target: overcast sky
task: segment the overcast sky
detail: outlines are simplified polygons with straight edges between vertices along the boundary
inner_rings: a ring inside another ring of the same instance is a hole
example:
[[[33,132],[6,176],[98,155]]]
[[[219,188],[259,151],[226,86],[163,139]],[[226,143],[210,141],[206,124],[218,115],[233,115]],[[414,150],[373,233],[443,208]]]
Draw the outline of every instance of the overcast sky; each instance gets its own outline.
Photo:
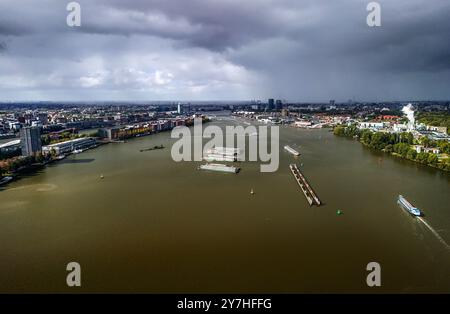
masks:
[[[354,0],[79,0],[81,7],[81,27],[70,28],[66,23],[68,0],[0,0],[0,101],[32,100],[240,100],[278,98],[294,101],[345,101],[349,99],[373,101],[393,100],[450,99],[450,0],[381,0],[381,27],[368,27],[366,6],[370,1]]]

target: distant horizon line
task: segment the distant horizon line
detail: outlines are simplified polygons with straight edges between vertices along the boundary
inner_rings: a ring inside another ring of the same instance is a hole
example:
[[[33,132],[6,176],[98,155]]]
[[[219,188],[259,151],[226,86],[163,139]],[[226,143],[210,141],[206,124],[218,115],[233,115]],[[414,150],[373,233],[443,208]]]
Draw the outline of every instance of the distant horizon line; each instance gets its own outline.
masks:
[[[257,99],[243,100],[22,100],[0,101],[0,105],[5,104],[29,104],[44,103],[55,104],[59,103],[64,104],[76,104],[87,103],[91,104],[96,103],[115,103],[138,104],[152,105],[163,104],[170,104],[174,105],[180,103],[180,104],[211,103],[223,104],[224,103],[249,103],[247,104],[267,103],[267,100],[271,98],[264,100]],[[330,104],[330,101],[335,101],[334,105],[354,103],[404,103],[411,102],[409,103],[428,102],[450,102],[450,99],[444,100],[429,99],[413,100],[384,100],[380,101],[360,100],[356,100],[338,101],[331,99],[327,101],[293,101],[281,99],[284,103],[293,104]],[[281,98],[273,98],[275,100]]]

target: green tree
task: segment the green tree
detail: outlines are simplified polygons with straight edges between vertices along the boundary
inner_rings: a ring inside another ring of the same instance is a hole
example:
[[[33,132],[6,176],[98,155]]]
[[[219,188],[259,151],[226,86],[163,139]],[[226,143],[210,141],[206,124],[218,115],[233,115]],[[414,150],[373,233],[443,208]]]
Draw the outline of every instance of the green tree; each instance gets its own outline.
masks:
[[[420,140],[421,144],[425,147],[429,147],[430,145],[430,139],[428,137],[424,136],[420,138]]]
[[[435,166],[438,162],[438,158],[436,154],[429,154],[428,159],[427,157],[427,162],[430,166],[431,165]]]
[[[372,132],[369,130],[363,130],[361,133],[361,142],[366,145],[370,145],[372,137]]]
[[[345,128],[342,126],[336,126],[333,131],[334,134],[338,136],[344,136]]]
[[[429,155],[430,154],[423,152],[417,154],[416,161],[418,161],[418,162],[423,164],[427,164]]]
[[[415,150],[411,149],[409,149],[407,153],[406,158],[411,160],[415,160],[417,153]]]

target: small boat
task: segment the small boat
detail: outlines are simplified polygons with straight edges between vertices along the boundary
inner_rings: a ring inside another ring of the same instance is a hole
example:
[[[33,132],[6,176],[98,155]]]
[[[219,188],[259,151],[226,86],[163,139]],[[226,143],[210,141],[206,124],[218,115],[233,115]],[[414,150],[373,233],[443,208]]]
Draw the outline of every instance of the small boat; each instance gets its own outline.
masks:
[[[141,149],[140,152],[149,151],[159,149],[164,149],[164,146],[162,145],[158,145],[160,146],[156,146],[149,148],[145,149]]]
[[[254,190],[252,188],[250,194],[253,195],[254,194]]]
[[[0,180],[0,185],[6,184],[7,183],[13,180],[13,177],[9,176],[7,176],[1,179]]]
[[[104,175],[102,175],[104,174],[100,175],[100,179],[104,179]]]

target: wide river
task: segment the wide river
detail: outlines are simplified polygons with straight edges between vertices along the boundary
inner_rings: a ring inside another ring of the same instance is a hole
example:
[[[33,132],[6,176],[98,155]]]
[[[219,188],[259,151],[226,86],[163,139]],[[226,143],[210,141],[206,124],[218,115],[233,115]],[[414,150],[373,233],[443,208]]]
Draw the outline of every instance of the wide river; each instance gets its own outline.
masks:
[[[371,151],[355,141],[334,136],[329,130],[306,130],[280,127],[280,167],[275,173],[260,173],[258,162],[240,162],[241,171],[238,175],[197,171],[198,162],[173,162],[170,152],[172,140],[169,132],[102,146],[68,158],[0,189],[0,292],[292,292],[450,292],[450,181],[450,174]],[[325,205],[310,207],[289,170],[291,162],[297,163]],[[73,260],[81,265],[81,288],[69,288],[66,284],[66,265]],[[422,221],[412,217],[396,204],[397,194],[402,194],[426,214]],[[381,265],[381,287],[368,287],[366,265],[375,261]],[[296,160],[281,148],[287,144],[299,149],[302,155]],[[212,123],[220,126],[240,124],[237,120],[227,118]],[[143,152],[139,150],[162,144],[166,149]]]

